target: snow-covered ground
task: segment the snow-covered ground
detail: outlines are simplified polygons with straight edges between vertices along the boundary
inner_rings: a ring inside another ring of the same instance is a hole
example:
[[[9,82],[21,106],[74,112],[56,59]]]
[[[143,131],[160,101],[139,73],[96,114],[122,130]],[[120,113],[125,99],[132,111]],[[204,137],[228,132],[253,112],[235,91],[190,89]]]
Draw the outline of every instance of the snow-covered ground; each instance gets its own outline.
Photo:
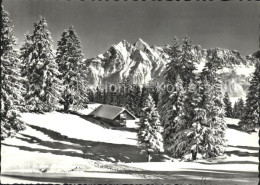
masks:
[[[137,141],[133,138],[136,138],[136,134],[132,132],[123,132],[119,130],[108,129],[99,125],[93,123],[87,120],[76,115],[67,114],[56,112],[51,113],[38,115],[36,114],[26,113],[22,115],[22,120],[30,125],[40,127],[48,128],[48,129],[59,133],[62,135],[68,136],[77,139],[81,139],[90,141],[94,141],[110,143],[119,144],[136,145]],[[36,129],[31,129],[29,131],[33,131]],[[39,136],[36,134],[37,138]]]
[[[1,181],[3,183],[22,182],[20,183],[31,182],[76,182],[101,182],[100,179],[107,183],[131,183],[158,183],[162,182],[166,183],[171,182],[182,183],[201,182],[205,183],[205,179],[212,184],[257,184],[258,164],[258,133],[256,132],[250,134],[242,132],[237,129],[238,120],[226,118],[229,127],[226,134],[227,142],[226,154],[224,159],[198,160],[195,162],[185,162],[177,160],[173,162],[157,162],[145,163],[146,159],[144,155],[140,155],[140,151],[137,146],[137,139],[136,132],[132,130],[126,130],[118,128],[108,128],[98,124],[93,123],[79,115],[68,114],[56,112],[43,114],[27,113],[22,114],[22,118],[27,124],[26,130],[20,132],[13,138],[9,138],[2,142],[1,159],[1,168],[2,172]],[[158,161],[155,156],[154,160]]]
[[[258,151],[259,147],[258,142],[258,132],[252,133],[250,134],[239,131],[235,129],[227,129],[226,136],[227,141],[227,145],[225,157],[220,159],[202,160],[198,160],[195,162],[183,162],[177,161],[171,162],[167,162],[135,163],[128,163],[127,166],[138,168],[145,170],[154,171],[167,171],[174,172],[183,171],[188,172],[186,171],[213,173],[220,173],[224,174],[231,173],[237,173],[237,171],[241,171],[250,173],[254,171],[257,175],[258,169]],[[225,118],[227,124],[237,126],[239,121],[238,119]],[[214,175],[206,179],[214,179]],[[241,178],[238,182],[244,182]],[[244,181],[249,183],[248,179]],[[222,180],[226,177],[224,176]],[[233,180],[236,182],[236,179]]]

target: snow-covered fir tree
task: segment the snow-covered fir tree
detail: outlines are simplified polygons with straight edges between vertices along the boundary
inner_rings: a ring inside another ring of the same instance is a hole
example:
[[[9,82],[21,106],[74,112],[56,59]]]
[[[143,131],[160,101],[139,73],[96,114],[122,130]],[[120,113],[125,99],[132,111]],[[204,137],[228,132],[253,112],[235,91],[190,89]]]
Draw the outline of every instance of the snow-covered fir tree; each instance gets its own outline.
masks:
[[[103,95],[102,91],[98,86],[96,89],[94,98],[94,102],[98,103],[102,103],[103,101]]]
[[[141,112],[141,107],[139,107],[139,103],[141,98],[141,92],[142,94],[141,89],[142,88],[138,85],[134,85],[134,92],[135,96],[134,101],[134,112],[135,116],[139,117]]]
[[[192,81],[191,81],[185,93],[182,102],[183,100],[183,106],[181,109],[181,113],[180,111],[178,117],[178,121],[175,122],[174,128],[175,134],[173,134],[173,138],[170,140],[174,141],[169,148],[169,149],[172,153],[173,156],[179,158],[183,157],[185,155],[190,154],[195,144],[197,148],[197,145],[202,144],[196,140],[201,138],[198,138],[198,137],[200,129],[199,130],[200,126],[201,117],[204,115],[197,115],[200,114],[204,114],[203,110],[199,109],[199,104],[201,100],[201,96],[198,92],[198,85]]]
[[[20,74],[20,62],[18,58],[18,54],[13,47],[16,45],[16,40],[13,34],[13,27],[12,27],[9,13],[7,12],[1,6],[1,12],[2,16],[1,27],[1,69],[1,140],[11,135],[17,131],[24,129],[24,124],[19,118],[19,112],[22,108],[21,107],[23,103],[23,98],[21,93],[24,91],[23,84],[23,80]]]
[[[159,92],[158,110],[158,111],[161,118],[160,120],[161,120],[162,125],[163,127],[166,123],[168,117],[168,113],[167,111],[168,107],[166,105],[169,100],[170,93],[167,89],[165,85],[163,85]]]
[[[182,96],[183,98],[178,100],[178,111],[174,112],[174,111],[171,112],[172,118],[169,115],[167,124],[163,127],[167,130],[170,127],[170,131],[164,133],[164,137],[166,144],[168,152],[173,156],[179,158],[192,153],[192,159],[195,160],[197,159],[197,154],[199,154],[206,158],[215,157],[223,154],[225,146],[225,134],[226,126],[224,120],[224,114],[221,101],[221,93],[220,86],[216,85],[210,85],[207,81],[198,79],[195,82],[191,81],[186,92]],[[173,124],[169,124],[170,119]],[[175,111],[175,106],[173,106]]]
[[[164,144],[166,151],[172,155],[174,155],[175,151],[172,147],[175,141],[173,140],[174,136],[176,133],[176,125],[180,125],[184,124],[183,119],[183,107],[184,103],[183,100],[184,96],[184,92],[185,92],[183,88],[182,80],[177,76],[175,85],[174,86],[171,93],[166,90],[167,91],[163,94],[168,94],[168,97],[161,97],[162,100],[166,98],[167,102],[165,102],[161,108],[161,119],[164,130],[163,135],[164,140]]]
[[[246,131],[254,131],[256,127],[257,128],[258,128],[260,123],[260,65],[259,61],[256,65],[255,71],[254,71],[252,79],[250,81],[250,85],[248,89],[248,93],[246,99],[245,107],[244,109],[244,113],[239,124],[242,129]]]
[[[207,79],[202,79],[202,81],[201,85],[203,88],[201,92],[202,96],[202,101],[200,105],[202,109],[206,110],[205,119],[204,123],[202,123],[203,142],[202,149],[201,153],[206,155],[205,156],[206,158],[215,157],[223,154],[225,149],[226,144],[225,146],[226,141],[225,136],[227,126],[224,120],[224,110],[222,101],[222,97],[220,83],[218,83],[212,84],[208,83]]]
[[[91,88],[90,87],[87,91],[88,97],[89,102],[95,102],[95,94],[93,89]]]
[[[100,103],[105,104],[106,103],[106,99],[107,93],[106,89],[104,87],[102,94],[102,102]]]
[[[149,91],[152,97],[155,102],[156,108],[158,106],[159,96],[158,84],[152,84],[150,87],[150,91]]]
[[[200,75],[201,86],[204,87],[200,93],[202,94],[202,101],[200,105],[203,109],[207,110],[206,117],[206,124],[204,124],[206,129],[204,139],[204,151],[206,155],[205,157],[212,157],[222,155],[224,151],[225,147],[225,141],[226,123],[224,119],[225,114],[224,105],[222,102],[221,84],[220,75],[216,72],[219,68],[218,63],[219,58],[215,54],[209,58],[205,65],[203,70]]]
[[[129,82],[127,82],[124,80],[118,84],[117,96],[116,103],[117,101],[116,105],[121,107],[125,107],[126,103],[126,91],[127,83]]]
[[[55,110],[57,107],[59,101],[61,89],[61,84],[58,78],[59,73],[57,63],[55,62],[55,58],[52,47],[53,42],[50,33],[47,28],[47,23],[45,18],[41,17],[34,25],[33,33],[31,35],[27,34],[24,43],[21,48],[21,53],[20,57],[22,61],[22,75],[26,78],[25,89],[26,87],[25,100],[26,106],[29,111],[36,111],[38,112]]]
[[[141,93],[141,95],[139,103],[139,107],[143,107],[146,100],[149,94],[148,87],[145,85],[143,85]]]
[[[183,44],[180,46],[178,42],[177,38],[174,38],[173,45],[166,49],[166,51],[169,55],[170,59],[170,62],[166,65],[166,69],[165,78],[166,82],[171,84],[175,84],[175,82],[178,75],[181,79],[182,79],[184,88],[187,88],[190,81],[195,79],[194,69],[195,70],[196,70],[195,63],[197,62],[194,57],[192,53],[192,47],[191,42],[186,36],[183,40]]]
[[[138,134],[138,141],[139,145],[142,150],[142,153],[146,153],[147,155],[147,160],[149,163],[151,159],[151,155],[155,153],[159,153],[164,151],[163,144],[163,139],[161,134],[162,130],[162,127],[160,121],[160,117],[154,102],[150,94],[148,96],[145,102],[142,110],[142,114],[140,122],[140,126]]]
[[[164,127],[164,142],[166,151],[174,157],[180,158],[191,153],[193,159],[196,159],[198,153],[207,158],[222,155],[225,147],[225,131],[226,127],[223,116],[223,108],[219,77],[217,72],[218,68],[213,61],[218,59],[213,56],[207,61],[203,70],[200,74],[195,75],[195,59],[191,51],[190,41],[184,38],[183,45],[180,47],[175,39],[173,47],[168,47],[168,53],[172,52],[170,56],[171,61],[167,64],[165,76],[165,84],[173,86],[175,90],[173,93],[169,93],[166,88],[161,92],[158,105],[162,124]]]
[[[86,77],[83,70],[84,69],[83,56],[79,39],[73,27],[70,27],[62,33],[61,38],[58,42],[58,46],[56,56],[56,61],[58,65],[60,73],[59,77],[63,83],[63,90],[60,102],[64,107],[64,111],[68,111],[70,107],[75,108],[82,108],[88,101],[87,93],[86,92],[87,88],[87,84]]]
[[[244,102],[242,98],[241,98],[236,102],[235,103],[233,109],[233,117],[239,119],[241,119],[244,113]]]
[[[121,105],[125,107],[129,110],[136,116],[140,116],[141,108],[140,106],[139,108],[139,104],[141,97],[141,89],[139,85],[127,83],[124,85],[126,85],[124,89],[125,89],[124,93],[118,96],[121,97],[120,103],[121,101],[123,105]],[[119,104],[118,106],[120,106]]]
[[[126,79],[125,88],[125,103],[124,107],[129,110],[129,111],[134,113],[135,111],[137,101],[136,103],[135,101],[136,97],[134,96],[136,96],[135,91],[133,83],[132,85],[129,79]]]
[[[180,64],[181,50],[181,46],[179,45],[177,37],[175,37],[173,41],[173,42],[172,46],[167,47],[165,50],[166,53],[168,54],[170,58],[170,62],[166,64],[166,68],[165,79],[166,83],[173,84],[175,84],[176,80],[181,68],[182,68]]]
[[[224,96],[223,100],[224,104],[225,116],[231,118],[233,117],[233,113],[232,106],[229,95],[227,92],[224,94]]]
[[[179,75],[183,82],[183,85],[185,88],[189,86],[190,81],[195,80],[195,75],[194,71],[196,70],[195,62],[196,64],[197,62],[193,54],[192,53],[192,49],[191,40],[190,42],[189,38],[185,37],[183,40],[182,49],[181,58],[180,62],[181,68],[179,72]]]
[[[233,109],[233,118],[238,118],[239,114],[237,113],[239,112],[238,109],[238,103],[237,100],[234,104],[232,111]]]

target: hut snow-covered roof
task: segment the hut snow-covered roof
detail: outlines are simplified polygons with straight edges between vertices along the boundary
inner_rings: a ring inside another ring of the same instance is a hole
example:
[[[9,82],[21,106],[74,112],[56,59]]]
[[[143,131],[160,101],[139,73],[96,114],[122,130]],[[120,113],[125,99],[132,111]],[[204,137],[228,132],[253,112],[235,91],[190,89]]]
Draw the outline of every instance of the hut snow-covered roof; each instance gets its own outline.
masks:
[[[112,120],[117,117],[117,116],[125,111],[126,112],[132,117],[134,118],[132,119],[136,119],[136,118],[133,114],[123,107],[114,106],[112,105],[103,104],[98,107],[92,112],[88,115],[93,115],[93,116],[107,119]]]

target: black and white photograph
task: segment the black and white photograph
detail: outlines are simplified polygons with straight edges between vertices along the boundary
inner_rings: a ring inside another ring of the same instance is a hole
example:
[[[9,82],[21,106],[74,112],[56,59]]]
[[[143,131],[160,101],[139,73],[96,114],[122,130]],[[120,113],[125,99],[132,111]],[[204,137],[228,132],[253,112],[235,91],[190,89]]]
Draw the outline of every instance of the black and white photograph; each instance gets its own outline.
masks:
[[[1,184],[59,184],[154,185],[158,184],[209,185],[258,185],[259,176],[260,77],[260,3],[256,1],[223,1],[125,0],[1,0],[1,71],[1,171],[0,178]]]

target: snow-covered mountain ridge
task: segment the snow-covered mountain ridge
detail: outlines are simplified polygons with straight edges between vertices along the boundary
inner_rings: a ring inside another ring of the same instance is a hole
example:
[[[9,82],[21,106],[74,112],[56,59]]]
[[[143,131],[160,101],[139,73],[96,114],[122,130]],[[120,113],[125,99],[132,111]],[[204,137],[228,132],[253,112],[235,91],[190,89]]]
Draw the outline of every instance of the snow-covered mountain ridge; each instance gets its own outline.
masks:
[[[115,83],[124,79],[129,78],[134,83],[141,84],[145,84],[152,80],[157,80],[161,79],[162,75],[166,65],[168,56],[164,51],[162,47],[151,47],[142,40],[140,38],[134,45],[124,40],[117,44],[110,47],[108,51],[94,58],[86,60],[86,62],[88,69],[88,76],[92,84],[105,83]]]
[[[133,83],[142,85],[151,82],[163,82],[163,76],[166,65],[169,61],[169,57],[165,50],[168,46],[161,47],[155,46],[151,46],[139,38],[138,41],[132,44],[124,40],[115,45],[111,46],[108,51],[93,58],[86,60],[88,79],[91,84],[117,83],[127,78]],[[221,65],[221,69],[219,71],[223,77],[223,90],[229,92],[231,96],[245,96],[245,92],[248,85],[248,80],[254,70],[253,61],[254,63],[254,57],[249,57],[243,56],[237,51],[233,51],[219,48],[209,49],[203,49],[198,45],[193,46],[192,52],[198,62],[197,67],[198,72],[202,70],[205,64],[213,55],[217,55],[221,61],[219,65]]]

